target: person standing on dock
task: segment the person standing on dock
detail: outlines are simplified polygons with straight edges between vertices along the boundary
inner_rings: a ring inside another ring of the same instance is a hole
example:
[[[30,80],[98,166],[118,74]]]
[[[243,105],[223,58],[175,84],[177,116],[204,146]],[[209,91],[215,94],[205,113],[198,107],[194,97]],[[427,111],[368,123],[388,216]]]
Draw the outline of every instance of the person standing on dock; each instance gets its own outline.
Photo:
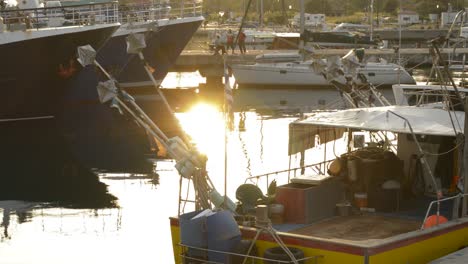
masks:
[[[239,32],[238,43],[241,54],[245,54],[246,52],[246,48],[245,44],[246,36],[243,30],[241,30],[240,34]]]
[[[218,35],[220,34],[216,35],[216,38],[214,43],[215,53],[212,55],[219,55],[219,50],[221,50],[223,55],[226,53],[226,50],[224,46],[221,42],[220,35]]]
[[[231,29],[229,29],[227,35],[227,50],[228,52],[230,48],[232,50],[232,54],[234,54],[235,47],[234,44],[234,35]]]

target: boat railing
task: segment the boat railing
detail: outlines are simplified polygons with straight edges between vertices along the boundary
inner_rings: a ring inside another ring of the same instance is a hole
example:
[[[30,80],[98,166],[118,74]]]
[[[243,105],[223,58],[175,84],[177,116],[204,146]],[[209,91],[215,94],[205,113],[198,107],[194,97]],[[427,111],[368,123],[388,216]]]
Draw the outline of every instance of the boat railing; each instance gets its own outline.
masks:
[[[245,183],[256,180],[257,182],[262,179],[266,179],[266,184],[267,190],[270,183],[270,179],[273,178],[277,179],[280,177],[287,177],[287,182],[289,183],[291,177],[296,177],[300,175],[304,175],[306,170],[311,170],[312,174],[328,175],[327,174],[330,163],[336,159],[332,159],[312,164],[293,168],[271,172],[259,175],[248,177],[245,179]]]
[[[242,258],[242,263],[258,263],[258,261],[262,261],[264,263],[295,263],[291,260],[281,260],[273,259],[252,255],[248,255],[240,253],[225,251],[216,250],[205,248],[201,248],[180,243],[178,244],[181,248],[182,253],[178,256],[183,260],[195,261],[197,263],[219,263],[221,264],[225,262],[220,262],[210,261],[205,258],[207,257],[199,256],[191,256],[187,253],[189,249],[200,252],[199,253],[200,256],[203,251],[203,255],[208,256],[208,253],[217,254],[221,254],[226,257],[228,256]],[[325,257],[322,255],[315,255],[313,256],[305,257],[300,259],[296,259],[297,263],[318,263],[319,259]],[[183,261],[182,263],[187,263]],[[308,261],[311,260],[312,262]]]
[[[162,19],[173,19],[191,17],[202,16],[202,2],[194,0],[186,1],[182,1],[176,2],[165,2],[142,4],[126,4],[120,6],[120,23],[143,22]]]
[[[83,5],[48,7],[29,9],[5,9],[0,11],[0,15],[3,19],[3,23],[7,31],[13,31],[31,29],[38,29],[50,27],[57,27],[83,25],[105,24],[116,23],[118,22],[118,4],[117,0],[112,2],[100,3],[95,3]]]
[[[437,214],[436,221],[436,225],[439,225],[440,217],[440,203],[449,201],[454,200],[453,211],[452,220],[460,218],[459,208],[460,202],[464,199],[462,198],[467,199],[468,194],[459,193],[457,195],[432,201],[429,205],[424,218],[423,222],[421,226],[421,230],[425,229],[425,225],[434,204],[437,206],[436,211],[437,209],[436,216]],[[461,217],[466,217],[466,210],[462,210]]]
[[[408,98],[414,97],[414,104],[417,106],[433,103],[440,102],[454,102],[457,98],[457,96],[452,92],[444,90],[441,85],[441,90],[421,90],[407,91],[403,91],[403,94]]]

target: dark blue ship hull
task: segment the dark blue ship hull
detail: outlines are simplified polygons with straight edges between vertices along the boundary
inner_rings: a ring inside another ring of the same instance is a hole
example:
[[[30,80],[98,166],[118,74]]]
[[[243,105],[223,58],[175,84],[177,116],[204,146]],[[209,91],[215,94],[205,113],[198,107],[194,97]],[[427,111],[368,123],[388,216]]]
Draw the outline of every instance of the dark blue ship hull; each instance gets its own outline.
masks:
[[[108,198],[96,197],[102,195],[106,196],[107,191],[104,185],[98,181],[96,175],[80,164],[71,151],[59,119],[62,109],[66,108],[62,100],[67,91],[66,84],[73,73],[79,71],[79,66],[70,64],[74,59],[78,46],[89,44],[98,50],[118,27],[118,24],[106,26],[84,27],[80,30],[67,32],[59,28],[52,31],[49,35],[36,32],[25,33],[21,41],[13,41],[21,33],[15,32],[2,33],[12,42],[0,44],[1,61],[0,66],[0,89],[3,99],[0,105],[0,143],[1,147],[0,156],[1,167],[0,200],[11,199],[74,202],[83,198],[85,193],[89,200],[95,201]],[[59,64],[69,73],[65,74],[60,69]]]
[[[67,105],[72,106],[64,109],[61,119],[67,135],[70,135],[70,142],[73,152],[85,166],[110,172],[142,173],[147,174],[153,172],[153,165],[147,159],[156,157],[157,150],[156,143],[151,137],[128,116],[119,114],[115,109],[111,109],[109,105],[99,103],[96,87],[98,82],[107,80],[104,75],[90,65],[84,69],[74,78],[65,100]],[[145,32],[147,46],[143,52],[149,64],[155,69],[154,76],[158,79],[164,78],[172,65],[200,25],[203,20],[199,19],[193,22],[189,22],[167,25],[153,31]],[[126,54],[126,35],[115,36],[102,48],[98,51],[97,58],[100,64],[120,82],[138,82],[149,80],[138,56]],[[153,120],[158,118],[153,116]]]
[[[73,62],[76,56],[77,47],[89,44],[97,49],[102,46],[119,26],[118,25],[97,28],[92,30],[85,30],[63,34],[52,34],[48,36],[32,38],[0,45],[1,62],[0,67],[0,93],[3,99],[0,105],[0,119],[5,119],[35,117],[56,114],[59,100],[66,92],[65,85],[69,76],[62,74],[60,70],[60,65],[67,70],[78,70],[79,66]]]
[[[66,108],[62,112],[60,119],[72,151],[79,161],[87,167],[109,172],[123,172],[148,174],[153,172],[153,164],[147,160],[147,154],[154,152],[151,147],[153,142],[139,126],[128,116],[120,114],[118,110],[110,107],[108,102],[102,105],[99,101],[96,87],[101,78],[94,66],[90,65],[81,70],[73,81],[65,99]]]
[[[176,60],[199,27],[203,21],[202,18],[191,22],[175,24],[170,24],[159,29],[161,30],[149,32],[149,37],[147,37],[147,47],[143,52],[144,57],[151,67],[155,70],[153,75],[156,80],[162,80],[167,75],[169,68],[173,66]],[[124,83],[136,83],[150,81],[150,80],[144,70],[142,63],[138,58],[134,57],[129,62],[122,73],[118,77],[119,82]]]

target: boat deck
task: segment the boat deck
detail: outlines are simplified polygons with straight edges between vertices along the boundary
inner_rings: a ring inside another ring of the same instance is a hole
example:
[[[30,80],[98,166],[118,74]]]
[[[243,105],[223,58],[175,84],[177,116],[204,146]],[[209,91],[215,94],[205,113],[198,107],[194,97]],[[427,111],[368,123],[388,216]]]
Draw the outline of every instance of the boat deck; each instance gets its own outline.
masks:
[[[344,216],[327,219],[308,226],[289,231],[289,233],[322,238],[329,239],[341,239],[355,241],[362,241],[372,239],[383,239],[400,234],[405,233],[419,229],[421,225],[420,221],[377,215],[354,215],[352,216]]]
[[[468,263],[468,248],[464,248],[455,252],[435,260],[429,263],[430,264],[464,264]]]

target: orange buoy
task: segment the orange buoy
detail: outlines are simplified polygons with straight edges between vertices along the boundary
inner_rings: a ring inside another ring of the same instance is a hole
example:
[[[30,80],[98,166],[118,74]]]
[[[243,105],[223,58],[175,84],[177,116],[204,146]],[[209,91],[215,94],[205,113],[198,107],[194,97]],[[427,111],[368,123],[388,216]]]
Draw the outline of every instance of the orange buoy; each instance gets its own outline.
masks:
[[[436,226],[439,224],[445,223],[448,222],[448,219],[441,215],[440,214],[437,222],[437,215],[432,215],[428,217],[424,223],[424,228],[428,228]]]

